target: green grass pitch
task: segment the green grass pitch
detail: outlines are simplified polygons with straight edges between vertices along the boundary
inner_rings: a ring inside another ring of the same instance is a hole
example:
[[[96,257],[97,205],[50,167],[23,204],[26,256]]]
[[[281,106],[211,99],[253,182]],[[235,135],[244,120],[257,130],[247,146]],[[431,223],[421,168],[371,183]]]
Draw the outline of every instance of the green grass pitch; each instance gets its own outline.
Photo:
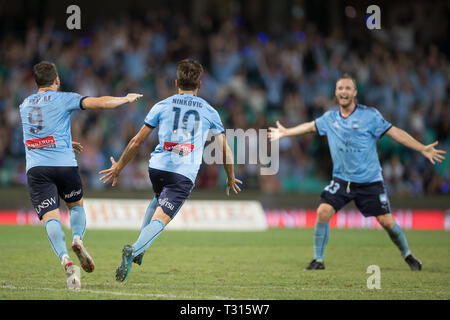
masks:
[[[82,290],[70,291],[65,288],[65,278],[58,260],[51,249],[43,226],[0,226],[0,300],[57,299],[107,300],[112,299],[164,299],[168,300],[257,299],[291,300],[310,299],[450,299],[450,232],[405,231],[412,252],[423,262],[423,270],[419,272],[410,271],[386,233],[381,230],[332,230],[325,256],[326,271],[303,271],[313,256],[313,229],[273,229],[263,232],[222,232],[164,231],[147,252],[141,266],[133,264],[128,280],[122,283],[115,282],[115,270],[120,262],[123,245],[135,242],[139,231],[111,230],[87,230],[84,243],[96,263],[96,270],[90,275],[81,270]],[[381,289],[367,289],[367,267],[371,265],[378,265],[381,270]],[[66,241],[71,257],[79,264],[70,248],[71,232],[65,228]]]

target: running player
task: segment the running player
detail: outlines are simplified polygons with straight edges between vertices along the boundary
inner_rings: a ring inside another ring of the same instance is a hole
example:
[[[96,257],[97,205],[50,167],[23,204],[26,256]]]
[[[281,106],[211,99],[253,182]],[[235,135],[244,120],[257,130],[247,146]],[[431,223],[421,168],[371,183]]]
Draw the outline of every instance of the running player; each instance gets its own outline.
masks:
[[[434,165],[436,161],[441,162],[444,158],[445,151],[434,149],[438,141],[426,146],[416,140],[403,130],[396,127],[384,119],[380,113],[374,108],[356,103],[356,81],[346,74],[336,81],[335,96],[340,109],[328,111],[314,121],[304,123],[292,128],[285,128],[277,120],[277,128],[269,128],[269,139],[274,140],[284,137],[316,132],[322,136],[326,134],[333,163],[333,177],[330,183],[321,193],[321,203],[317,210],[317,218],[314,233],[314,258],[305,270],[324,269],[324,254],[329,235],[329,221],[333,215],[348,203],[353,200],[360,211],[365,217],[374,216],[389,235],[391,239],[398,248],[406,262],[412,270],[421,270],[423,264],[413,256],[408,246],[406,238],[402,230],[392,217],[390,206],[384,184],[376,147],[377,140],[385,134],[405,146],[421,153]]]
[[[26,167],[28,188],[31,200],[39,219],[43,221],[52,249],[60,260],[67,278],[66,282],[68,289],[80,289],[79,267],[74,265],[67,252],[64,233],[61,225],[59,208],[60,202],[59,196],[64,200],[69,210],[72,235],[72,249],[77,256],[83,269],[87,272],[92,272],[95,266],[93,260],[84,247],[82,241],[85,234],[86,220],[83,204],[83,190],[74,151],[81,152],[83,147],[78,143],[71,141],[71,135],[70,116],[73,111],[84,109],[114,108],[125,103],[134,102],[142,96],[138,94],[129,94],[125,97],[84,97],[76,93],[64,92],[59,92],[60,81],[55,64],[44,61],[33,66],[33,73],[38,89],[37,93],[33,94],[26,98],[20,106],[20,112],[23,128],[23,132],[26,155]]]
[[[100,179],[105,183],[112,182],[112,186],[116,186],[119,175],[128,162],[132,160],[145,140],[155,127],[159,127],[158,135],[159,143],[151,155],[149,163],[149,175],[155,195],[148,208],[137,241],[132,245],[125,245],[122,252],[122,261],[116,272],[116,280],[122,282],[127,278],[133,262],[141,265],[144,252],[160,234],[168,223],[174,218],[193,189],[195,181],[202,159],[204,146],[209,132],[215,135],[222,152],[225,171],[227,175],[227,196],[230,188],[237,194],[241,190],[237,184],[242,182],[235,178],[232,153],[226,142],[223,125],[217,111],[204,100],[196,96],[201,85],[200,78],[204,69],[198,62],[191,60],[183,60],[177,63],[177,79],[174,84],[178,89],[178,93],[155,104],[149,112],[140,131],[130,141],[117,163],[111,156],[112,166],[108,169],[98,172],[103,175]]]

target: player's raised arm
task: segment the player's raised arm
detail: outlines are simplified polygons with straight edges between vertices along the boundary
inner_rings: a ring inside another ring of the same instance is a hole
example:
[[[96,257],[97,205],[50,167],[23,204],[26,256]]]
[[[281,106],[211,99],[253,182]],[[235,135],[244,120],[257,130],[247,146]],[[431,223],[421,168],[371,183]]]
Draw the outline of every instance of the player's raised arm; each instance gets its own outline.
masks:
[[[219,147],[222,152],[223,158],[223,164],[227,177],[227,184],[226,193],[228,197],[230,188],[237,194],[241,190],[237,183],[242,184],[242,181],[236,178],[234,174],[234,161],[232,152],[227,143],[225,133],[220,135],[216,136],[217,142],[218,140]]]
[[[131,139],[126,148],[123,152],[118,162],[115,161],[113,157],[110,158],[112,165],[109,169],[103,170],[98,173],[101,174],[105,174],[99,179],[105,183],[112,181],[113,188],[117,183],[117,179],[124,167],[135,157],[139,150],[141,146],[152,131],[154,129],[147,126],[143,125],[140,131]]]
[[[314,121],[303,123],[294,127],[290,128],[285,128],[285,127],[281,125],[279,121],[276,121],[277,127],[278,128],[270,127],[269,126],[269,131],[268,136],[271,141],[274,141],[280,139],[284,137],[292,136],[301,135],[309,133],[317,132],[317,129],[315,125]]]
[[[407,147],[419,152],[429,160],[433,164],[435,164],[435,161],[441,162],[446,158],[442,155],[447,153],[446,151],[433,148],[439,143],[436,141],[433,143],[428,145],[424,145],[415,139],[405,131],[397,127],[393,126],[385,133],[389,136],[396,141],[402,144]]]
[[[88,109],[101,109],[99,108],[109,109],[114,108],[123,104],[128,103],[134,102],[140,99],[144,95],[134,93],[130,93],[126,95],[128,96],[122,97],[105,96],[99,97],[87,97],[82,100],[82,107]]]

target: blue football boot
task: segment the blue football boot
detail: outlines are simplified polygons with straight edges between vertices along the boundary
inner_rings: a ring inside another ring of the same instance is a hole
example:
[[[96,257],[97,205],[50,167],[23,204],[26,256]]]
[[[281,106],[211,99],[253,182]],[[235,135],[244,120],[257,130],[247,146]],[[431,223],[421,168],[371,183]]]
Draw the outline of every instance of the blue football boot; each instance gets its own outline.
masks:
[[[127,278],[131,268],[133,258],[133,254],[134,248],[130,245],[125,245],[123,249],[121,265],[117,268],[116,273],[116,280],[120,282],[122,282]]]

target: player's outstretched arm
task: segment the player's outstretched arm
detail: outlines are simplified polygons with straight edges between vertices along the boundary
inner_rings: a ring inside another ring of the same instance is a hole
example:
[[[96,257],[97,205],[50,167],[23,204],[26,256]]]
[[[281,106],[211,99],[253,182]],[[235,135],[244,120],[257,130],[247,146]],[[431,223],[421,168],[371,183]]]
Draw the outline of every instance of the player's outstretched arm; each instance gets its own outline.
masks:
[[[222,152],[223,160],[223,164],[227,177],[227,184],[226,193],[228,197],[229,195],[230,187],[236,195],[241,190],[237,183],[242,184],[242,181],[236,178],[234,174],[234,161],[232,152],[228,145],[226,141],[226,135],[222,134],[216,137],[217,141],[218,141],[219,147]]]
[[[82,107],[88,109],[97,109],[101,108],[108,109],[114,108],[123,104],[128,103],[134,102],[140,99],[144,95],[140,94],[131,93],[124,97],[103,96],[101,97],[88,97],[82,100]]]
[[[276,121],[277,128],[271,127],[269,127],[269,130],[268,137],[270,141],[274,141],[280,139],[284,137],[300,135],[316,132],[317,130],[314,121],[303,123],[294,127],[290,128],[285,128],[285,127],[281,125],[279,121]]]
[[[108,169],[103,170],[98,173],[100,174],[104,174],[100,179],[103,183],[107,183],[111,181],[113,187],[117,184],[117,180],[121,172],[126,165],[135,157],[139,150],[141,146],[152,131],[153,129],[145,125],[144,124],[140,131],[131,139],[126,148],[123,152],[118,162],[115,161],[113,157],[109,157],[113,165]]]
[[[446,154],[446,151],[433,148],[439,143],[436,141],[428,145],[424,145],[415,139],[405,131],[399,128],[393,126],[385,133],[389,136],[396,141],[402,144],[407,147],[419,152],[429,160],[433,164],[435,164],[435,161],[440,162],[446,158],[442,154]]]

